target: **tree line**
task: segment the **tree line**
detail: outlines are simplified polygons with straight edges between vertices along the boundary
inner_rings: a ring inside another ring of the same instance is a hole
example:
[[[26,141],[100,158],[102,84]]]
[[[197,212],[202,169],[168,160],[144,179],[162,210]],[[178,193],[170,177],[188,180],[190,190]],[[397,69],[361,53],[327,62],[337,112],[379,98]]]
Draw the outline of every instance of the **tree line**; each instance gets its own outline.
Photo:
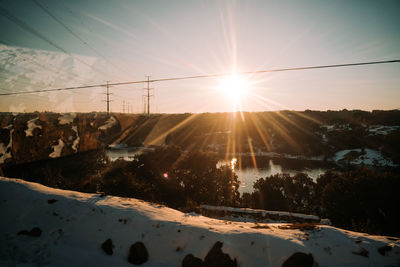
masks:
[[[201,204],[230,206],[313,214],[330,219],[333,225],[347,229],[375,234],[400,236],[397,218],[399,198],[400,178],[399,171],[379,172],[363,167],[359,169],[343,172],[328,171],[314,181],[304,173],[299,173],[293,176],[284,173],[258,179],[253,186],[255,190],[251,193],[245,193],[241,196],[238,191],[240,183],[236,174],[228,165],[217,166],[219,158],[214,155],[198,152],[187,153],[176,147],[157,148],[157,149],[138,155],[132,161],[118,160],[110,163],[103,150],[67,157],[8,167],[3,170],[5,176],[21,178],[59,188],[88,192],[94,192],[125,197],[132,197],[163,204],[186,212],[195,210]]]

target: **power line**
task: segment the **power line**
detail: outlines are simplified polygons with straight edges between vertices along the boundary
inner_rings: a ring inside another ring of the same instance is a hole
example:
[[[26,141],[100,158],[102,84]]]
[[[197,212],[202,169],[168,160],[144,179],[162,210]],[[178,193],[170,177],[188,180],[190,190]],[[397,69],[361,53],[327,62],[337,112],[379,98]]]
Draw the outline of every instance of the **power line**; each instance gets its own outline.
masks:
[[[85,45],[97,55],[103,59],[117,70],[125,72],[125,70],[119,68],[111,62],[106,59],[99,51],[90,45],[77,34],[69,27],[59,19],[44,6],[41,4],[40,4],[38,0],[32,0],[34,4],[35,4],[43,11],[47,14],[54,20],[57,22],[66,30],[77,39]]]
[[[398,60],[392,60],[380,61],[366,62],[352,63],[348,63],[329,65],[312,66],[302,67],[286,68],[266,70],[253,71],[243,72],[239,72],[235,74],[244,75],[252,74],[269,73],[273,72],[294,71],[300,70],[321,69],[326,68],[347,67],[352,66],[371,65],[375,64],[396,63],[400,63],[400,59]],[[159,79],[154,80],[150,80],[150,82],[172,81],[173,80],[195,79],[200,78],[209,78],[227,76],[231,75],[231,73],[226,73],[222,74],[201,75],[193,76],[179,77]]]
[[[4,96],[9,95],[27,94],[56,91],[73,90],[88,88],[102,87],[109,86],[118,86],[123,85],[144,83],[159,82],[169,81],[190,79],[207,78],[211,78],[227,76],[231,75],[231,73],[225,73],[223,74],[215,74],[203,75],[191,76],[177,77],[147,80],[120,82],[105,84],[101,84],[87,85],[71,87],[57,88],[47,89],[28,91],[9,93],[0,94]],[[390,63],[400,63],[400,59],[396,60],[376,61],[368,62],[348,63],[329,65],[310,66],[302,67],[286,68],[266,70],[253,71],[243,72],[239,72],[235,74],[242,75],[256,74],[278,72],[291,71],[306,70],[317,69],[358,66],[367,65],[385,64]]]

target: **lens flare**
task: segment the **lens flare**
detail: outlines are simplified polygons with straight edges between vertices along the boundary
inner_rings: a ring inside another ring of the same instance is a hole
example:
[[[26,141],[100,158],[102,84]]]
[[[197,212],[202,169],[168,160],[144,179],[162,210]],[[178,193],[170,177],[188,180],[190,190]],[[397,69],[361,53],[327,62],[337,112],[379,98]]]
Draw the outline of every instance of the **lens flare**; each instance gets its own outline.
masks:
[[[229,76],[228,76],[221,80],[220,87],[220,89],[224,97],[229,98],[232,103],[235,106],[240,104],[241,102],[246,96],[248,85],[245,79],[239,75],[233,74]]]

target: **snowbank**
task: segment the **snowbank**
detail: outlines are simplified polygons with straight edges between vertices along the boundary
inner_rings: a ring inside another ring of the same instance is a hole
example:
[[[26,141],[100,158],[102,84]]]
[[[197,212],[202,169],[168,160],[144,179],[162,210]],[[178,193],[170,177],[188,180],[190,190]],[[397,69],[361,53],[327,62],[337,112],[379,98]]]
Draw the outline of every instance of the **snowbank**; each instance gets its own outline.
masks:
[[[377,125],[371,125],[368,130],[371,135],[386,135],[390,133],[399,129],[400,129],[400,126],[395,126]]]
[[[347,231],[328,226],[322,225],[313,230],[303,231],[287,227],[283,224],[273,224],[261,225],[253,223],[234,222],[212,219],[194,214],[187,214],[162,206],[134,199],[81,193],[50,188],[37,184],[15,179],[0,178],[0,209],[1,213],[0,228],[0,266],[7,266],[20,264],[42,266],[132,266],[127,260],[130,246],[139,241],[143,243],[148,252],[148,260],[142,266],[180,266],[183,259],[187,254],[203,259],[218,240],[223,243],[222,251],[237,259],[238,266],[279,266],[292,255],[297,252],[311,253],[314,260],[314,266],[398,266],[400,259],[400,241],[396,239]],[[101,246],[108,239],[112,240],[111,255],[106,254]]]
[[[76,113],[66,113],[64,114],[58,118],[59,123],[60,125],[71,124],[76,116]]]
[[[62,150],[65,144],[61,138],[58,141],[57,145],[53,145],[52,148],[53,146],[53,152],[49,154],[49,157],[54,158],[60,157],[61,156]]]
[[[349,164],[353,164],[357,165],[362,164],[368,165],[385,166],[396,167],[397,165],[391,160],[382,155],[379,151],[371,149],[365,149],[363,152],[362,149],[352,149],[348,150],[342,150],[337,152],[334,157],[334,160],[339,163],[347,160]]]
[[[317,216],[313,215],[309,215],[297,213],[293,213],[280,211],[272,211],[262,210],[243,208],[238,208],[221,206],[201,205],[201,209],[205,210],[214,211],[219,211],[230,212],[238,214],[258,214],[262,216],[263,217],[268,217],[268,215],[277,216],[275,217],[287,218],[300,219],[319,222],[320,218]]]
[[[111,117],[106,121],[104,125],[101,126],[97,129],[105,131],[106,130],[113,127],[113,126],[117,125],[118,122],[117,121],[115,117],[113,116]]]
[[[36,128],[42,129],[42,126],[40,125],[35,124],[35,123],[38,119],[38,117],[37,117],[33,119],[32,119],[27,122],[27,128],[29,129],[25,130],[26,137],[27,136],[33,136],[33,130]]]
[[[76,137],[73,142],[72,147],[72,149],[76,152],[78,151],[79,141],[80,143],[80,138],[78,134],[78,127],[76,126],[72,126],[72,130],[76,133]]]
[[[12,146],[12,137],[14,130],[11,125],[8,126],[3,128],[9,130],[9,142],[6,146],[4,143],[0,143],[0,164],[5,162],[6,159],[11,158],[12,158],[12,151],[11,153]]]

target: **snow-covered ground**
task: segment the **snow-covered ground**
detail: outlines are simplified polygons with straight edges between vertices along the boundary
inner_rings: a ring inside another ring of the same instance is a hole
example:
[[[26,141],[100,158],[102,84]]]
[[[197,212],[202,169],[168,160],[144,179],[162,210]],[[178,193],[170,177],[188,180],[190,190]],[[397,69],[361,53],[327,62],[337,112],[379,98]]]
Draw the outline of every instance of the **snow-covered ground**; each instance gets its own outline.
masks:
[[[141,241],[148,253],[148,259],[142,266],[180,266],[185,256],[191,254],[201,259],[212,254],[210,250],[218,241],[222,242],[222,251],[237,261],[237,266],[280,266],[296,252],[311,253],[315,266],[400,266],[400,243],[399,239],[364,234],[342,230],[331,226],[319,225],[313,230],[288,229],[288,225],[276,223],[264,224],[225,221],[204,217],[193,213],[187,214],[162,206],[134,199],[82,193],[49,188],[41,185],[16,179],[0,178],[0,209],[1,213],[0,228],[0,266],[132,266],[127,260],[131,245]],[[108,249],[103,250],[102,245],[108,239],[112,239],[108,243]],[[105,251],[112,252],[109,256]]]
[[[33,136],[33,130],[37,128],[42,129],[42,126],[40,125],[35,124],[35,123],[39,118],[37,117],[33,119],[32,119],[27,122],[27,130],[25,130],[25,133],[27,137],[29,136]]]
[[[78,150],[80,139],[78,131],[78,127],[76,126],[72,126],[72,130],[76,133],[76,137],[73,142],[72,147],[72,148],[76,153]]]
[[[400,126],[395,126],[377,125],[371,125],[368,130],[371,135],[386,135],[390,133],[399,129],[400,129]]]
[[[60,125],[69,124],[71,124],[76,116],[76,113],[65,113],[61,115],[58,119]]]
[[[348,163],[357,165],[362,164],[374,166],[385,166],[396,167],[397,165],[390,159],[382,155],[382,153],[376,150],[370,149],[365,149],[363,153],[361,149],[352,149],[348,150],[342,150],[337,152],[334,157],[334,160],[339,163],[348,160]],[[351,156],[351,152],[352,153],[357,156]],[[348,159],[345,158],[348,157]]]
[[[9,142],[8,144],[0,143],[0,164],[5,162],[6,159],[12,158],[12,154],[11,150],[12,146],[12,137],[14,130],[12,125],[9,125],[6,127],[3,128],[9,130]]]
[[[113,116],[112,116],[105,122],[106,123],[98,128],[100,130],[106,131],[104,130],[106,130],[113,127],[114,126],[118,124],[118,123],[115,117]]]

